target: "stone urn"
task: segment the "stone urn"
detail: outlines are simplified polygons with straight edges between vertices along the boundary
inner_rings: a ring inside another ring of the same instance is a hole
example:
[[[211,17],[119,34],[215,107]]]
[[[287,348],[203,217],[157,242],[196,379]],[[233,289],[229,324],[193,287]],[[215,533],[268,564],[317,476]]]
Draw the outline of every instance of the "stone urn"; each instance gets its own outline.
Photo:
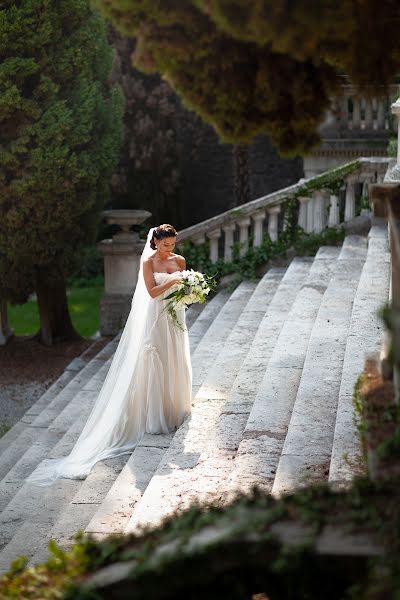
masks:
[[[97,246],[104,256],[104,273],[105,287],[100,306],[100,334],[105,335],[115,335],[124,326],[130,310],[132,297],[137,283],[141,255],[146,241],[139,239],[139,235],[136,231],[132,231],[130,227],[140,225],[151,217],[151,213],[144,210],[120,210],[116,209],[103,211],[103,216],[108,224],[117,224],[121,229],[115,233],[111,239],[102,240]]]

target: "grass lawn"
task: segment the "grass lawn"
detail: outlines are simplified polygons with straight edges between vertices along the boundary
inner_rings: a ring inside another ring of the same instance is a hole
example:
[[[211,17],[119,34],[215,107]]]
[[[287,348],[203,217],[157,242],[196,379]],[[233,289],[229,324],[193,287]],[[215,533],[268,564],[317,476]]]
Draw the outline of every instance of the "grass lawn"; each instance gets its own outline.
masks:
[[[94,335],[99,328],[99,309],[100,299],[103,292],[103,287],[88,287],[84,288],[68,288],[67,293],[68,303],[72,320],[75,328],[82,336],[87,337]],[[29,300],[26,304],[14,306],[8,305],[8,311],[10,323],[16,335],[27,335],[35,333],[38,329],[39,325],[38,310],[36,300]]]

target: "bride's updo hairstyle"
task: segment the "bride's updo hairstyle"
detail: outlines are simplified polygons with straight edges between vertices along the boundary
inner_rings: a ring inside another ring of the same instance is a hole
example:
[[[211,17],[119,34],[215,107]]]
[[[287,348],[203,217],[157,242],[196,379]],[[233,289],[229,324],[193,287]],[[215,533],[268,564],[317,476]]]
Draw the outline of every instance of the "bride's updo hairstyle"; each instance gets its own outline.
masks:
[[[177,232],[173,226],[169,224],[162,224],[155,228],[150,242],[150,246],[154,251],[157,248],[156,244],[156,240],[159,240],[170,237],[177,237]]]

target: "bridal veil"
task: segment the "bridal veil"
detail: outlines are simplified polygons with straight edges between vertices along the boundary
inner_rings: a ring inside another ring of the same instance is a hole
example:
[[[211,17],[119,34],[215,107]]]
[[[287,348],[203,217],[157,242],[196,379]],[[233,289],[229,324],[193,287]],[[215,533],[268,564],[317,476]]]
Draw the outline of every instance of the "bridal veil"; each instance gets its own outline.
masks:
[[[151,298],[146,288],[143,275],[143,261],[153,252],[149,245],[153,232],[153,227],[148,234],[144,250],[141,257],[137,285],[132,300],[131,309],[117,348],[108,372],[91,412],[81,433],[69,455],[60,459],[48,459],[40,464],[27,480],[38,485],[49,485],[58,478],[82,479],[87,476],[96,462],[131,452],[145,433],[146,419],[144,407],[137,403],[132,406],[130,400],[134,395],[137,380],[135,373],[143,342],[146,319]]]

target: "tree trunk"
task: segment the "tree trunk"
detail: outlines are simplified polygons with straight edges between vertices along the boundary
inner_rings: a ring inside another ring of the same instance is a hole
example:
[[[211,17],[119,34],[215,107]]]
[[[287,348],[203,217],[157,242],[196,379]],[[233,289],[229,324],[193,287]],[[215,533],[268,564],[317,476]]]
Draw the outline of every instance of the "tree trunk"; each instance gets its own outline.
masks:
[[[70,316],[67,300],[65,280],[48,281],[44,273],[39,271],[36,278],[36,290],[40,321],[40,329],[36,336],[42,344],[50,346],[59,341],[81,339],[81,337],[76,331],[73,326]]]
[[[234,181],[235,191],[234,206],[239,206],[250,201],[250,182],[249,159],[249,149],[248,145],[238,144],[233,147],[234,173]]]
[[[9,324],[8,317],[8,312],[7,301],[3,299],[0,299],[0,345],[6,344],[11,337],[13,337],[14,333]]]

